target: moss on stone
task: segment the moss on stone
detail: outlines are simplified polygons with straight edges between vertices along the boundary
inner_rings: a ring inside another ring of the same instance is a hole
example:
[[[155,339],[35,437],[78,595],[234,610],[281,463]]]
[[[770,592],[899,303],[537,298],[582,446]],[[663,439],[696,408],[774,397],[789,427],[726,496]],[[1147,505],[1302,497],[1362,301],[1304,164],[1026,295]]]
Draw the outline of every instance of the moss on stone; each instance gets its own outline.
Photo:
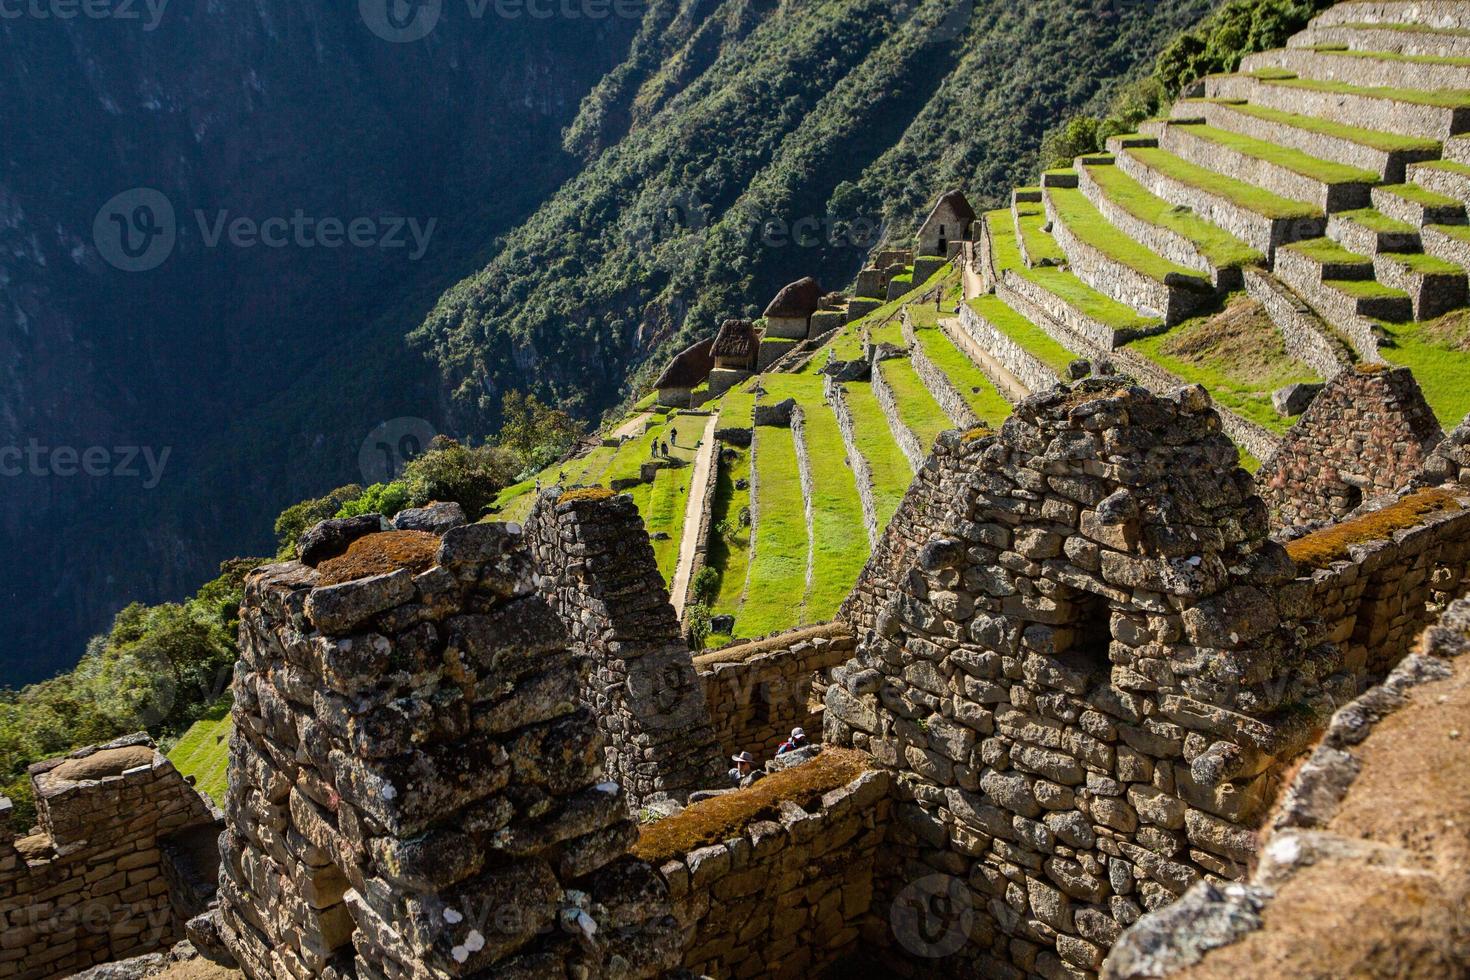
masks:
[[[1418,492],[1382,509],[1291,542],[1287,546],[1288,555],[1300,566],[1310,569],[1326,568],[1335,562],[1350,558],[1352,546],[1391,538],[1394,533],[1418,526],[1434,515],[1463,510],[1457,497],[1448,491],[1436,488]]]

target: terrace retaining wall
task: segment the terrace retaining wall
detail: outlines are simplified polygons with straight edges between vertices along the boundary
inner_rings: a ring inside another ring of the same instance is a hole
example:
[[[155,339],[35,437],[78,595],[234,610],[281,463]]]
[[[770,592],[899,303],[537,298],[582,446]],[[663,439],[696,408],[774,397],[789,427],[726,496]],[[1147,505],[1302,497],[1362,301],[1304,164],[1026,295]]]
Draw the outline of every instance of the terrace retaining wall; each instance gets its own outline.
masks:
[[[928,356],[919,340],[906,306],[901,314],[902,334],[910,349],[910,358],[916,372],[936,401],[958,428],[969,429],[981,424],[981,420],[949,378]]]

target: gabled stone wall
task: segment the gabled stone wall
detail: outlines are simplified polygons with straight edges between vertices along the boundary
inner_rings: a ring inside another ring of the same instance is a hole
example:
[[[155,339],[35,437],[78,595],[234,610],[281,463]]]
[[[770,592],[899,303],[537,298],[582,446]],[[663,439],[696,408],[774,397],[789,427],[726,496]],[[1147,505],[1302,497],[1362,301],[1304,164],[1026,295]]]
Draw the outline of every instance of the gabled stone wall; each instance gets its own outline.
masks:
[[[691,791],[723,785],[726,766],[710,722],[710,711],[638,511],[631,498],[594,490],[564,492],[556,488],[542,492],[526,528],[539,572],[538,588],[564,626],[577,653],[590,658],[593,667],[582,697],[605,737],[607,775],[623,786],[634,808],[659,792],[685,798]]]
[[[1366,365],[1339,374],[1320,392],[1257,475],[1260,492],[1278,525],[1287,526],[1340,521],[1367,500],[1402,489],[1423,470],[1426,459],[1445,436],[1409,369]]]
[[[1268,539],[1267,514],[1202,388],[1185,388],[1168,398],[1100,379],[1023,401],[999,434],[967,443],[967,466],[929,498],[933,510],[906,518],[910,540],[870,567],[858,589],[874,609],[872,627],[860,628],[859,654],[827,692],[826,740],[863,749],[897,776],[894,822],[879,877],[888,902],[939,874],[949,919],[930,923],[935,940],[920,952],[890,940],[890,967],[905,974],[1084,977],[1095,972],[1112,940],[1145,911],[1170,904],[1197,880],[1240,877],[1278,768],[1353,689],[1336,650],[1320,643],[1320,627],[1288,621],[1274,595],[1295,573],[1281,546]]]
[[[15,840],[9,830],[10,802],[0,797],[0,978],[43,978],[67,976],[99,964],[168,948],[183,936],[182,921],[171,904],[161,848],[170,836],[214,824],[217,815],[144,734],[77,751],[30,768],[40,824],[38,833]]]
[[[317,977],[448,978],[649,977],[675,964],[679,953],[666,890],[651,867],[626,857],[637,834],[622,786],[601,776],[603,748],[592,712],[580,703],[589,666],[534,585],[530,550],[515,525],[477,524],[448,530],[428,571],[400,569],[335,585],[321,585],[318,571],[295,562],[263,568],[246,580],[237,670],[226,833],[222,839],[220,925],[225,942],[250,980]]]

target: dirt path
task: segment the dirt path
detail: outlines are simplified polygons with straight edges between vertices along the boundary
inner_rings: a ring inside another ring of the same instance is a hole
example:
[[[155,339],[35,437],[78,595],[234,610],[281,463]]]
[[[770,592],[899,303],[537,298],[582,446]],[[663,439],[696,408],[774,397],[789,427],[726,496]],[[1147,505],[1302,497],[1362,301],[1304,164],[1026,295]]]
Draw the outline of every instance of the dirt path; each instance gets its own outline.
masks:
[[[678,561],[671,589],[671,597],[676,614],[682,616],[693,570],[695,555],[699,546],[699,534],[704,515],[705,496],[704,490],[710,477],[718,445],[715,435],[719,415],[713,414],[709,418],[703,433],[699,450],[695,458],[682,534]]]
[[[941,327],[949,338],[967,354],[998,387],[1002,395],[1014,404],[1028,397],[1032,392],[1012,373],[981,347],[959,327],[958,322],[955,318],[949,317],[939,319]]]
[[[652,413],[644,412],[629,419],[611,433],[608,438],[619,440],[638,436],[643,434],[645,425]]]

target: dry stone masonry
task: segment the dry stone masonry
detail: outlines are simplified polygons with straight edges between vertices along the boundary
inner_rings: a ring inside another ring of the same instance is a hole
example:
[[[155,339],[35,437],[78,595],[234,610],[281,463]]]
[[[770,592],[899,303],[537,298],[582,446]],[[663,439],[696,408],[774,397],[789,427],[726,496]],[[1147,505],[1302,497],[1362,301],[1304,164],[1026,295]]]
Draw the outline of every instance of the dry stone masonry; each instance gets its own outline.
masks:
[[[864,577],[895,581],[860,640],[859,654],[827,693],[826,741],[864,749],[899,777],[895,815],[881,880],[890,900],[940,874],[965,935],[946,955],[944,970],[999,977],[1092,975],[1113,939],[1146,910],[1165,906],[1201,878],[1238,878],[1251,851],[1250,828],[1270,798],[1277,761],[1291,757],[1352,687],[1336,648],[1316,642],[1309,624],[1288,623],[1272,596],[1295,572],[1284,550],[1268,537],[1267,514],[1202,388],[1185,388],[1168,398],[1100,379],[1024,401],[999,433],[969,443],[973,465],[929,498],[948,512],[913,523],[935,529],[897,573],[872,565]],[[893,968],[915,974],[910,959],[895,949]]]
[[[183,925],[171,902],[162,851],[171,837],[214,825],[218,817],[145,735],[140,735],[76,751],[69,756],[36,765],[30,770],[40,823],[36,833],[16,839],[8,832],[10,802],[0,797],[0,978],[41,978],[67,976],[92,966],[166,948],[183,937]]]
[[[677,958],[666,892],[651,868],[625,856],[636,834],[622,786],[601,776],[602,747],[592,712],[580,702],[589,666],[534,585],[530,550],[515,525],[478,524],[448,530],[428,571],[400,569],[325,587],[314,568],[295,562],[263,568],[247,581],[237,670],[226,833],[222,840],[220,920],[226,943],[250,980],[293,978],[632,977],[655,976]]]
[[[565,627],[578,654],[590,658],[593,666],[583,700],[605,737],[607,774],[623,786],[634,808],[656,794],[686,797],[691,791],[722,784],[725,765],[711,725],[708,705],[638,511],[630,498],[596,490],[562,492],[556,488],[542,492],[527,528],[540,572],[540,590]]]
[[[1367,500],[1400,490],[1422,471],[1429,455],[1445,436],[1409,369],[1369,364],[1339,374],[1319,393],[1301,419],[1289,431],[1275,455],[1267,461],[1258,475],[1260,491],[1278,524],[1287,526],[1340,521]]]

